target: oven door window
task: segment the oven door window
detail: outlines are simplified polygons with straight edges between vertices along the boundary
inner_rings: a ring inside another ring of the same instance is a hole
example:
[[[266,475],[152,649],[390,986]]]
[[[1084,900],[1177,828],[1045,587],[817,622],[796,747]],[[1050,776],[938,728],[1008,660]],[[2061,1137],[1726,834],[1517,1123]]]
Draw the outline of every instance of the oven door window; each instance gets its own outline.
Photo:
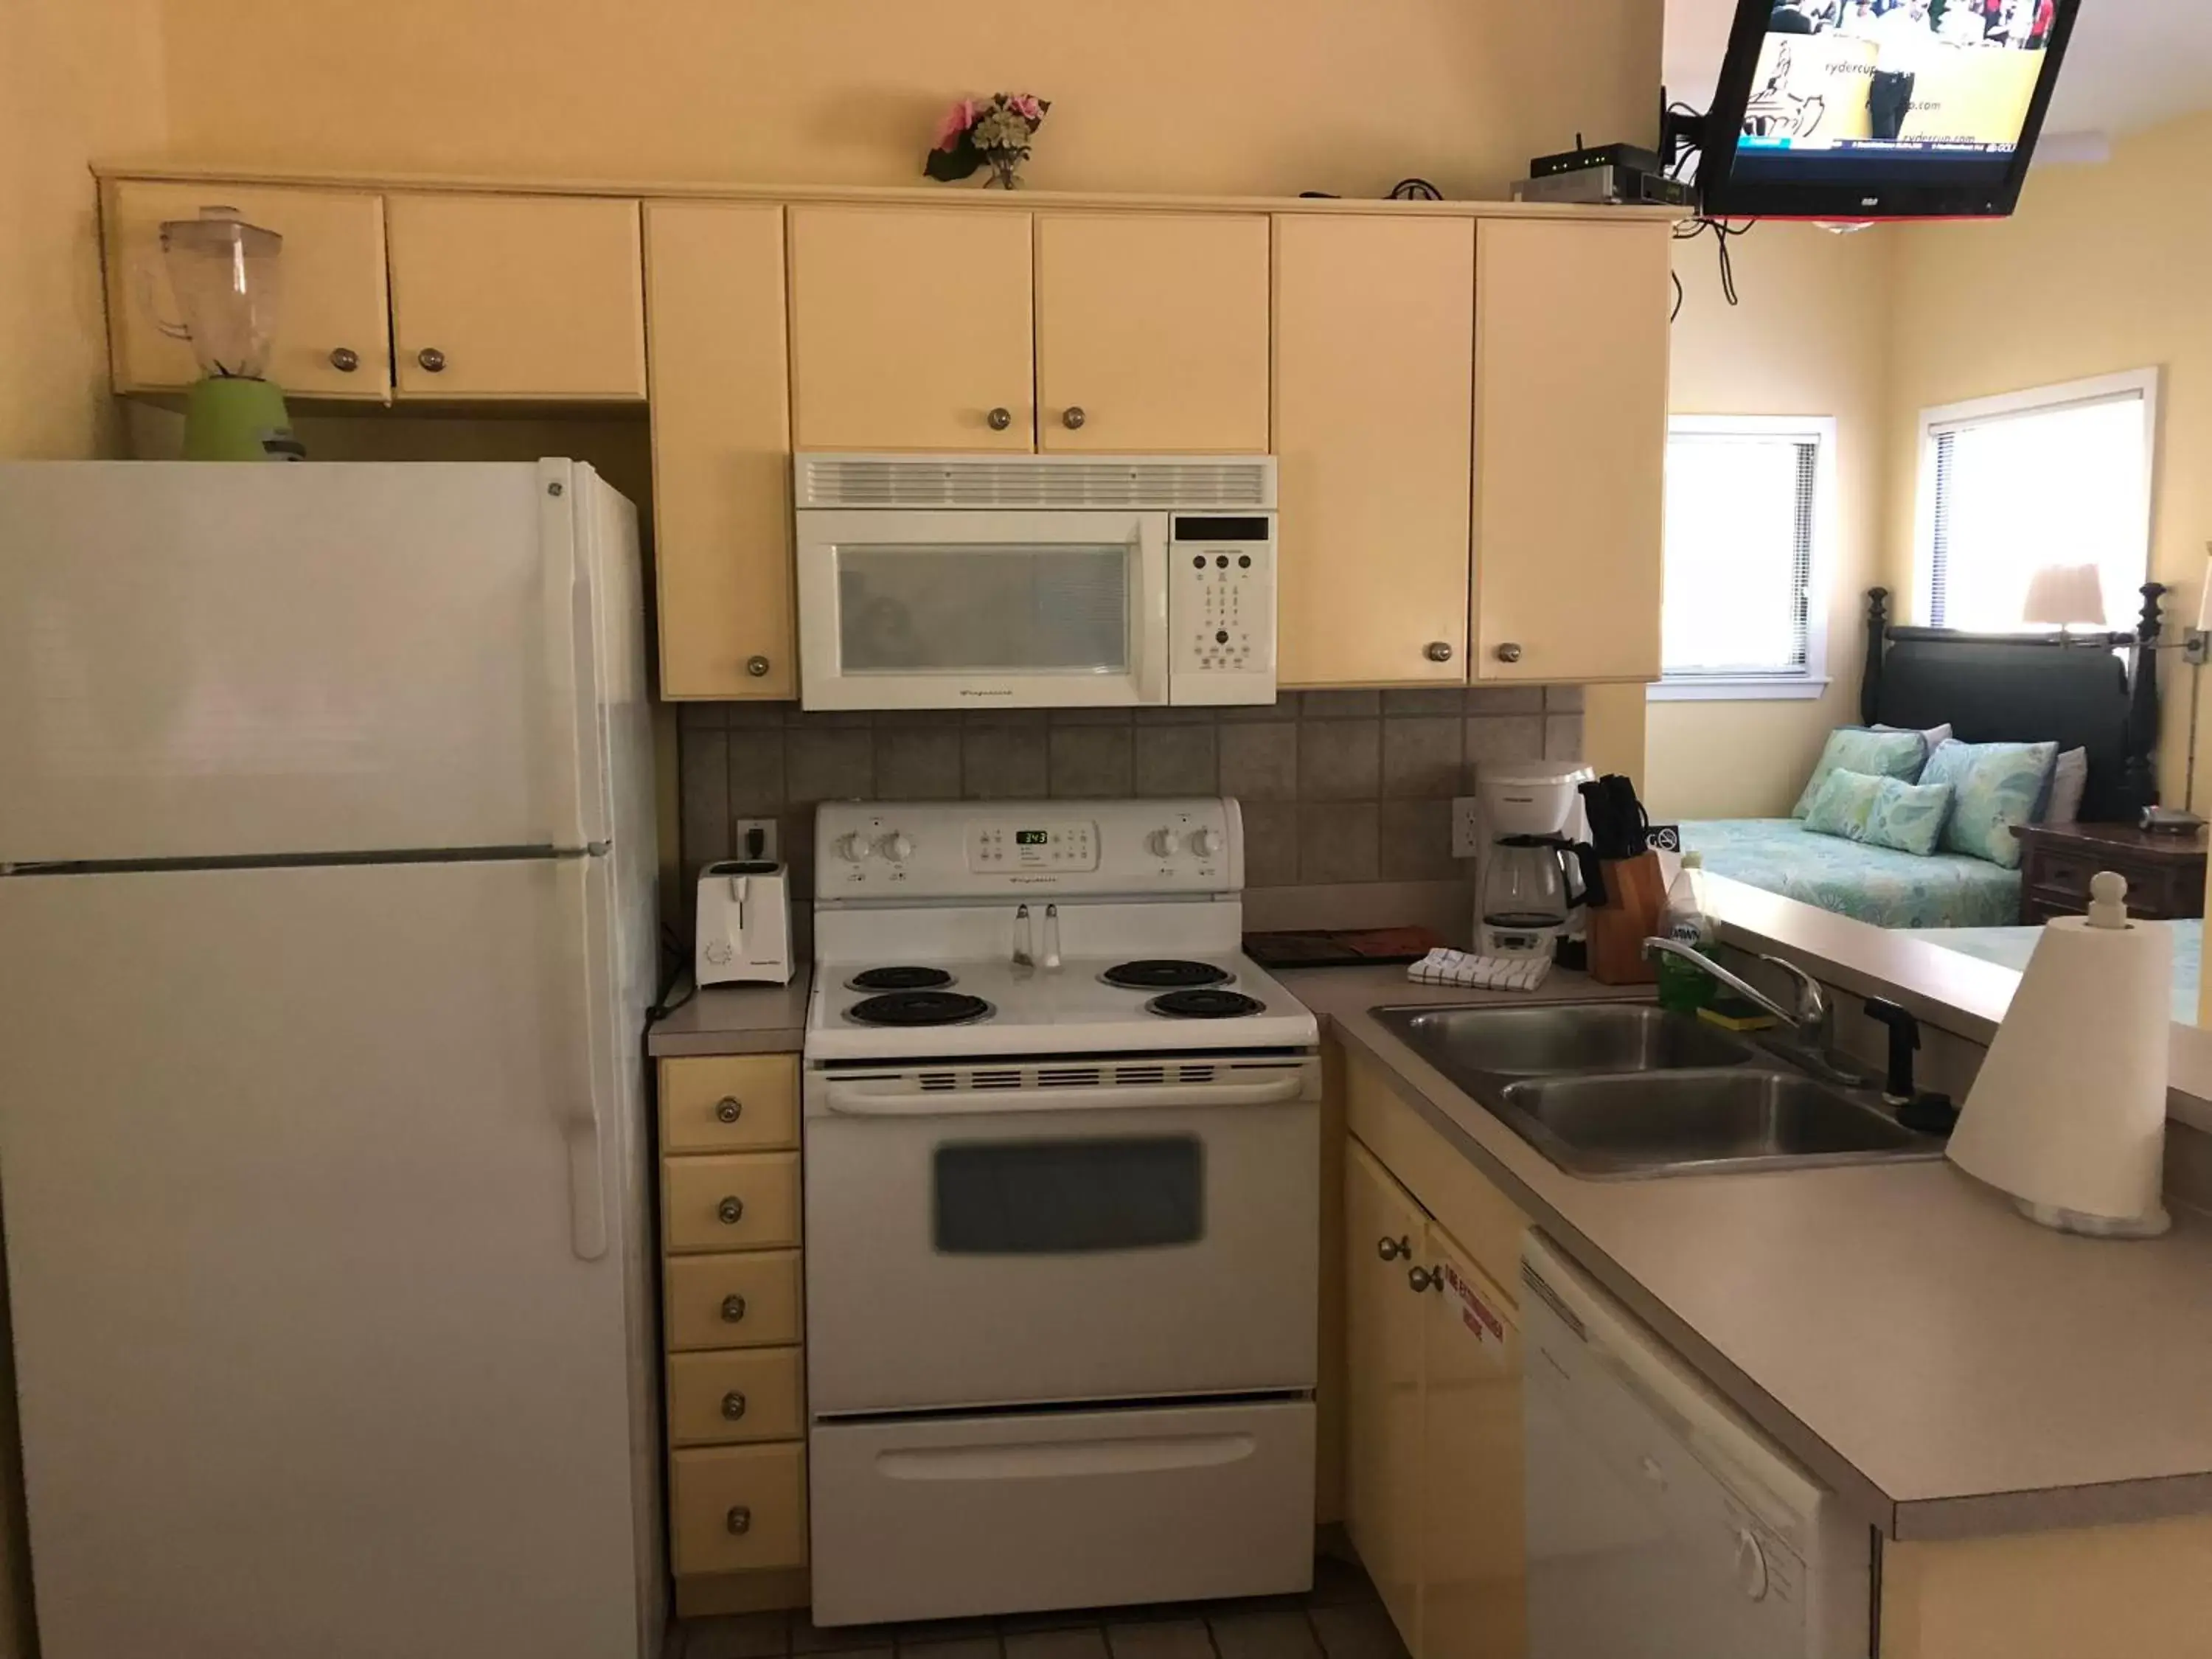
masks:
[[[1195,1135],[955,1143],[937,1147],[933,1160],[934,1244],[939,1254],[960,1255],[1053,1255],[1169,1247],[1196,1243],[1204,1235],[1204,1150]]]
[[[982,545],[884,543],[840,546],[836,551],[838,648],[842,672],[857,675],[962,674],[974,672],[1126,675],[1133,665],[1132,605],[1139,550],[1134,544],[1009,544]]]

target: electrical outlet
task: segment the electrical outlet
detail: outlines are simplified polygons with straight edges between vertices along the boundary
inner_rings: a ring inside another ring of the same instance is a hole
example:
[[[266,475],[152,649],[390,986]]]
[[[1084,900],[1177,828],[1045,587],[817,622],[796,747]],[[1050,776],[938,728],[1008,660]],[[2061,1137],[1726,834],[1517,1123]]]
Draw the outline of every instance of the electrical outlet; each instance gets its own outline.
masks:
[[[1483,852],[1483,835],[1480,824],[1479,797],[1458,797],[1452,801],[1452,854],[1455,859],[1468,860],[1480,857]]]
[[[740,859],[774,861],[777,860],[778,821],[774,818],[750,818],[736,820],[734,841],[735,856]],[[755,836],[759,839],[756,848]]]

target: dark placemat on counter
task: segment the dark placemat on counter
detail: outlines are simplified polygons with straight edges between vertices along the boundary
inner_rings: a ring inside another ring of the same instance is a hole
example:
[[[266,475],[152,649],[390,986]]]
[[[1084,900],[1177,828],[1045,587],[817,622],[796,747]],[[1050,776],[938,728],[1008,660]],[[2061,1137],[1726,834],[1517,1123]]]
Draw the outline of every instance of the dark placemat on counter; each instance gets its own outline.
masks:
[[[1268,969],[1410,963],[1446,944],[1443,936],[1424,927],[1391,928],[1267,932],[1246,933],[1243,939],[1244,952]]]

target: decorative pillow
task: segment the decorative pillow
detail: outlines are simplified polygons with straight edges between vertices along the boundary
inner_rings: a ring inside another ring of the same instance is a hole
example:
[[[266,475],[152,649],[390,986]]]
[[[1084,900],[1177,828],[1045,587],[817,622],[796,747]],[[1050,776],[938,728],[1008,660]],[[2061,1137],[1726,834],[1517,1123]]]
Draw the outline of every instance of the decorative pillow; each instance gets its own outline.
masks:
[[[2011,830],[2032,822],[2044,796],[2058,754],[2056,743],[1966,744],[1954,740],[1940,746],[1919,777],[1921,784],[1950,783],[1955,791],[1953,810],[1941,836],[1941,848],[2012,869],[2021,863],[2021,847]]]
[[[1878,723],[1869,729],[1883,732],[1896,732],[1911,730],[1918,730],[1927,746],[1927,752],[1929,756],[1944,743],[1952,739],[1954,735],[1954,726],[1948,723],[1925,729],[1901,727]]]
[[[1917,785],[1887,778],[1881,780],[1861,839],[1866,843],[1925,857],[1935,853],[1954,799],[1954,787],[1948,782]]]
[[[2039,822],[2051,824],[2069,824],[2078,822],[2088,775],[2088,754],[2085,748],[2063,751],[2057,757],[2048,799]]]
[[[1893,776],[1909,781],[1917,778],[1928,757],[1924,740],[1918,732],[1882,732],[1866,728],[1844,727],[1833,731],[1791,816],[1805,818],[1829,775],[1840,768],[1873,776]]]
[[[1864,839],[1871,812],[1883,783],[1894,781],[1838,767],[1827,775],[1803,820],[1806,831],[1857,841]]]

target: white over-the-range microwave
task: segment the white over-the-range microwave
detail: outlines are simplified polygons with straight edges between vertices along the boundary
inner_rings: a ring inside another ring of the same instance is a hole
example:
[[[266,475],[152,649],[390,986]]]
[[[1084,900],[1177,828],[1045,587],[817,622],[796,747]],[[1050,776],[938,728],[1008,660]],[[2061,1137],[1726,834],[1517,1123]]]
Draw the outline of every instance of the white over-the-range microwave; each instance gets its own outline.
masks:
[[[1276,695],[1276,465],[1271,457],[1118,457],[800,453],[793,463],[802,704],[814,709],[1224,705],[1273,702]]]

